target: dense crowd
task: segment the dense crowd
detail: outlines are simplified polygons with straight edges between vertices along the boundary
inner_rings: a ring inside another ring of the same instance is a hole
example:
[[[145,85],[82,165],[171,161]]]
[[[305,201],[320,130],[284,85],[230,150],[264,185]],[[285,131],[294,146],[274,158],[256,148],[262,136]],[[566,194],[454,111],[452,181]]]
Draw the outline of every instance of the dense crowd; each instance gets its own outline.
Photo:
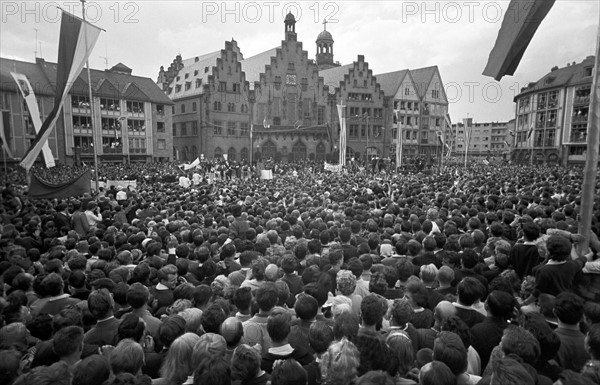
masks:
[[[597,198],[588,245],[578,232],[580,223],[582,171],[558,167],[499,164],[462,167],[447,165],[442,172],[393,174],[381,168],[356,167],[344,172],[325,172],[321,163],[271,164],[274,180],[259,180],[256,167],[216,161],[186,171],[174,164],[101,165],[98,170],[102,180],[137,180],[136,188],[108,185],[97,193],[65,199],[31,200],[26,196],[24,176],[16,171],[6,174],[0,213],[0,273],[4,292],[0,300],[0,377],[5,385],[186,384],[300,384],[490,385],[600,384],[600,215]],[[57,171],[35,169],[36,175],[56,183],[85,170],[61,166]],[[177,181],[182,175],[193,181],[183,188]]]

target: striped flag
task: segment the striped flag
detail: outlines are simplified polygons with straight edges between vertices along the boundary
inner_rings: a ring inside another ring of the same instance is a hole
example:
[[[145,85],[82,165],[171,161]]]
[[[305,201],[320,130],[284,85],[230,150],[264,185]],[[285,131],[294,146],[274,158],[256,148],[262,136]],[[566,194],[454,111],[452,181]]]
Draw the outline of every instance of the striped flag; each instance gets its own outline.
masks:
[[[491,52],[486,66],[483,72],[483,75],[492,77],[498,81],[505,75],[513,75],[520,62],[523,55],[539,26],[556,1],[554,0],[511,0],[504,17],[501,28],[498,34],[496,42]]]
[[[342,105],[337,105],[338,117],[339,117],[340,125],[339,151],[339,164],[345,167],[346,163],[346,106]]]
[[[7,156],[11,158],[13,157],[9,142],[11,137],[10,134],[10,111],[1,111],[0,122],[0,144],[6,153],[7,154],[3,156],[9,155]]]
[[[530,125],[529,131],[528,132],[527,139],[529,139],[534,130],[535,123],[535,119],[533,119]]]
[[[98,39],[101,29],[90,24],[75,16],[64,11],[62,12],[57,71],[55,100],[53,110],[46,119],[32,144],[20,164],[20,166],[28,170],[32,167],[44,144],[47,140],[56,123],[65,100],[71,87],[79,75],[91,53],[92,50]]]
[[[11,72],[11,75],[15,81],[26,103],[36,134],[38,134],[42,126],[38,104],[34,91],[26,75]],[[42,151],[47,169],[55,166],[54,158],[53,156],[47,140],[43,144]]]
[[[468,151],[469,146],[472,132],[472,118],[464,118],[463,121],[465,132],[464,131],[466,151]]]

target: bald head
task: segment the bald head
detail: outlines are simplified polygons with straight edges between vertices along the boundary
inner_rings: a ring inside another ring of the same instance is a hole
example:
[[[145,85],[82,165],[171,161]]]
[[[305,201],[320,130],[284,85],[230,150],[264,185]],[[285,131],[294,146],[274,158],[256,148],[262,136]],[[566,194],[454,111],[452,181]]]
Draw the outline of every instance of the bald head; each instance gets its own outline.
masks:
[[[270,264],[266,267],[265,272],[265,280],[274,282],[275,281],[279,278],[279,267],[274,264]]]
[[[436,306],[434,312],[435,326],[440,327],[447,319],[456,314],[456,308],[451,302],[447,301],[440,301]]]
[[[226,341],[228,347],[237,346],[243,336],[243,327],[241,321],[234,317],[229,317],[221,324],[220,329],[220,333]]]

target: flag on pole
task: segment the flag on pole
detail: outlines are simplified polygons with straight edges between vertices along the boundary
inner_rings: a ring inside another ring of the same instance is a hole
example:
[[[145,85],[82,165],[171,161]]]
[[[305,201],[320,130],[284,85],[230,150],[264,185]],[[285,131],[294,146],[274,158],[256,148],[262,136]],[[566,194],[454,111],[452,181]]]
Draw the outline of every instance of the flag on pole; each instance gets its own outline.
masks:
[[[339,159],[338,163],[343,166],[347,165],[346,164],[346,107],[342,104],[337,106],[338,115],[340,122],[340,128],[339,149]]]
[[[397,166],[401,166],[402,158],[402,145],[403,137],[402,126],[399,120],[397,119],[398,131],[398,135],[396,143],[396,164]],[[397,118],[397,112],[396,113],[395,112]]]
[[[486,66],[483,72],[483,75],[492,77],[499,81],[504,75],[513,75],[525,51],[541,23],[554,4],[556,0],[511,0],[506,12],[494,46],[491,52]]]
[[[7,156],[11,158],[13,157],[9,142],[10,138],[10,111],[2,111],[2,115],[0,121],[0,143],[2,147],[7,154],[3,156],[9,155]]]
[[[468,150],[470,143],[471,136],[472,132],[472,118],[464,118],[463,121],[465,132],[464,131],[466,151],[467,150]]]
[[[529,139],[534,130],[534,126],[535,126],[534,120],[531,121],[533,122],[531,122],[527,137],[527,139]]]
[[[31,146],[19,165],[28,171],[31,168],[54,127],[59,116],[59,113],[68,95],[69,90],[79,75],[91,53],[92,50],[98,39],[101,29],[86,22],[75,16],[63,11],[62,13],[59,45],[56,85],[56,92],[53,110],[46,119]]]
[[[26,75],[11,72],[11,75],[15,81],[26,103],[35,131],[36,135],[38,134],[42,126],[38,104],[34,91]],[[42,144],[42,151],[47,169],[55,166],[54,158],[53,156],[47,140]]]

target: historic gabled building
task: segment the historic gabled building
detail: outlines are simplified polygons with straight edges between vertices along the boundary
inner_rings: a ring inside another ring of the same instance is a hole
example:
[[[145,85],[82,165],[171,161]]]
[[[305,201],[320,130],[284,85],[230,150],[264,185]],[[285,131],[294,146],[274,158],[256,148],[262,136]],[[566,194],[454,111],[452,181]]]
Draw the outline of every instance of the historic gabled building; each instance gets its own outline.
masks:
[[[172,159],[172,137],[166,128],[171,126],[171,101],[151,79],[132,75],[131,69],[120,63],[107,70],[90,70],[93,101],[90,101],[87,74],[85,70],[77,78],[61,111],[55,128],[51,134],[48,143],[56,161],[68,164],[93,161],[94,146],[100,162],[124,162],[167,161]],[[29,111],[9,72],[14,72],[26,75],[37,97],[42,122],[53,110],[57,65],[38,58],[35,63],[31,63],[0,58],[0,107],[2,111],[5,133],[13,153],[13,162],[23,157],[36,136]]]
[[[580,63],[573,63],[562,68],[553,67],[550,72],[536,82],[532,82],[526,87],[522,88],[520,94],[515,97],[516,109],[516,140],[512,153],[512,160],[530,163],[533,155],[533,162],[540,163],[545,162],[567,164],[581,164],[585,162],[585,154],[587,146],[588,115],[590,107],[590,96],[594,63],[594,56],[589,56]]]
[[[325,84],[336,87],[335,104],[330,107],[335,111],[333,118],[334,126],[339,128],[339,121],[337,114],[336,105],[341,104],[346,105],[346,128],[347,132],[346,149],[347,157],[361,159],[388,156],[388,150],[384,145],[389,142],[389,131],[391,114],[389,114],[388,101],[381,87],[365,59],[363,55],[359,55],[357,60],[351,64],[322,71],[320,73],[324,80]],[[338,128],[335,132],[336,144],[339,137],[339,129]]]
[[[284,20],[284,39],[279,46],[244,59],[235,40],[226,43],[225,50],[185,60],[178,55],[167,70],[161,67],[157,82],[175,103],[173,110],[174,153],[180,160],[191,161],[198,157],[219,158],[226,154],[230,160],[265,160],[288,161],[304,159],[317,160],[336,160],[339,140],[339,120],[336,106],[341,103],[346,106],[347,126],[347,154],[349,158],[394,157],[399,132],[403,135],[406,156],[421,154],[436,154],[441,152],[435,132],[436,128],[442,129],[449,108],[437,66],[376,75],[361,54],[354,63],[342,66],[333,59],[333,36],[325,29],[316,37],[316,58],[311,60],[297,37],[295,17],[290,12]],[[193,120],[198,122],[195,130]]]

